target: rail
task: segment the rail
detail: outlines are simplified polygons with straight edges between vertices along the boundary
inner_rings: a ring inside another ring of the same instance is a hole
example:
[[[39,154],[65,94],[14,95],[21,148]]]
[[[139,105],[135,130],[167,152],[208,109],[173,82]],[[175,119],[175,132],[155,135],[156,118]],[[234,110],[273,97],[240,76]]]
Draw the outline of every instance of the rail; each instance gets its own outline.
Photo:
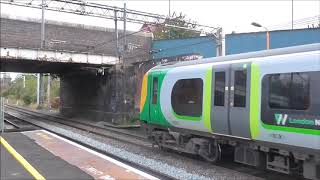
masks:
[[[106,155],[110,157],[120,161],[124,163],[142,170],[147,173],[151,174],[160,179],[177,179],[164,173],[154,170],[149,167],[143,166],[139,164],[117,156],[111,153],[109,153],[97,148],[92,145],[85,144],[82,142],[78,140],[73,139],[63,134],[52,131],[52,129],[46,128],[34,122],[31,122],[31,119],[34,119],[36,121],[41,121],[45,122],[52,121],[54,120],[45,120],[45,118],[40,116],[41,117],[34,115],[31,110],[29,113],[24,110],[21,108],[12,106],[10,108],[7,104],[6,107],[7,108],[20,113],[21,117],[15,113],[7,113],[14,117],[33,124],[45,130],[55,134],[79,144],[91,149],[95,151]],[[110,138],[111,139],[115,139],[121,142],[128,143],[135,145],[144,146],[149,145],[151,144],[146,143],[146,138],[144,141],[144,145],[142,144],[136,144],[138,143],[127,141],[129,140],[118,139],[121,135],[119,132],[118,137],[113,138],[100,132],[95,131],[83,128],[79,128],[76,124],[71,125],[67,125],[67,123],[60,123],[61,124],[78,129],[78,130],[98,135],[102,137]],[[36,120],[35,117],[39,117]],[[58,121],[56,122],[59,123]]]
[[[26,115],[33,119],[35,119],[38,121],[44,121],[57,123],[66,126],[74,128],[95,134],[101,136],[131,144],[148,147],[152,147],[152,144],[148,142],[146,137],[138,134],[136,134],[126,130],[109,127],[101,127],[99,126],[70,119],[59,117],[54,116],[33,111],[18,107],[9,105],[6,105],[6,108],[17,112],[21,114],[25,114],[22,117],[17,114],[10,113],[6,112],[16,118],[23,119]],[[29,123],[33,123],[31,122],[29,121]]]

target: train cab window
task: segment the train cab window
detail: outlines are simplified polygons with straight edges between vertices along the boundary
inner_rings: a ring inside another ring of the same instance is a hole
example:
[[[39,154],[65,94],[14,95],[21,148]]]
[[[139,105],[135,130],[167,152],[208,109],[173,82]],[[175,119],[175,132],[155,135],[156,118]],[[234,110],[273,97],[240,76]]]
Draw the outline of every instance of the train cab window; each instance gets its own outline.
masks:
[[[224,106],[225,102],[225,72],[215,72],[215,76],[214,93],[214,105],[217,106]]]
[[[234,107],[246,107],[246,95],[247,77],[247,70],[236,70],[234,74]]]
[[[152,104],[157,104],[158,94],[158,79],[159,78],[155,77],[153,79],[153,84],[152,89],[153,87],[152,96]]]
[[[195,79],[182,79],[177,81],[174,86],[172,91],[171,98],[172,107],[175,113],[179,115],[186,116],[200,117],[202,115],[203,87],[203,83],[202,79],[198,78],[193,78]]]
[[[268,75],[269,81],[269,107],[273,109],[285,109],[300,110],[304,110],[308,109],[310,103],[309,98],[310,100],[310,79],[308,73],[284,73],[282,74],[276,74]]]

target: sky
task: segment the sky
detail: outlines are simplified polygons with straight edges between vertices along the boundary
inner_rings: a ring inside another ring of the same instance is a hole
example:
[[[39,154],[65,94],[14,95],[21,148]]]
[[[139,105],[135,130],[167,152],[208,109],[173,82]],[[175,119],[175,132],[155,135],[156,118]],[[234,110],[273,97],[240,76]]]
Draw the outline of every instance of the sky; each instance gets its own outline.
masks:
[[[216,0],[208,1],[193,1],[171,0],[170,2],[171,12],[183,13],[189,18],[196,21],[201,24],[217,27],[223,27],[224,33],[239,32],[251,32],[264,30],[262,28],[258,28],[251,25],[251,22],[257,22],[271,29],[276,25],[290,22],[292,17],[292,0],[271,0],[267,1],[257,0],[242,1],[242,0],[235,1],[227,0],[222,1]],[[115,0],[111,1],[101,0],[99,1],[89,0],[84,1],[122,7],[125,2],[128,9],[132,9],[142,11],[165,15],[169,15],[169,0],[153,1],[137,1],[131,0],[127,1]],[[87,17],[76,15],[47,11],[45,15],[46,19],[69,22],[78,23],[113,28],[115,23],[111,20],[109,20],[98,18]],[[320,14],[320,0],[293,0],[294,21],[300,19],[313,16]],[[36,18],[41,18],[41,10],[5,5],[1,4],[1,14],[8,14],[11,16],[29,17]],[[129,23],[127,26],[129,30],[137,31],[142,25]],[[33,3],[41,3],[41,0],[33,0]],[[122,23],[118,23],[120,28],[123,26]],[[22,0],[14,0],[17,1],[24,1]]]
[[[292,0],[271,0],[265,1],[259,0],[253,1],[255,0],[244,1],[240,0],[236,1],[228,0],[221,1],[217,0],[208,1],[194,1],[170,0],[170,7],[171,13],[175,12],[178,13],[182,12],[189,19],[196,21],[200,24],[216,27],[222,27],[225,34],[231,33],[233,31],[238,33],[241,32],[251,32],[262,31],[265,29],[255,27],[251,25],[252,22],[256,22],[270,29],[276,28],[280,24],[291,22],[292,14]],[[131,0],[127,1],[115,0],[111,1],[101,0],[99,1],[89,0],[84,1],[122,7],[125,2],[128,9],[143,11],[148,12],[165,15],[169,15],[169,0],[154,1],[149,0],[139,1]],[[61,21],[75,23],[113,28],[115,23],[111,20],[55,12],[47,11],[45,13],[45,18],[49,20]],[[320,0],[293,0],[293,17],[294,21],[304,18],[315,16],[320,14]],[[5,14],[13,17],[36,18],[41,18],[41,10],[35,9],[1,4],[1,15]],[[142,24],[137,24],[127,23],[127,30],[138,31]],[[41,4],[41,0],[33,0],[33,3]],[[118,25],[121,30],[122,25],[121,21]],[[22,0],[14,0],[17,1],[24,1]]]

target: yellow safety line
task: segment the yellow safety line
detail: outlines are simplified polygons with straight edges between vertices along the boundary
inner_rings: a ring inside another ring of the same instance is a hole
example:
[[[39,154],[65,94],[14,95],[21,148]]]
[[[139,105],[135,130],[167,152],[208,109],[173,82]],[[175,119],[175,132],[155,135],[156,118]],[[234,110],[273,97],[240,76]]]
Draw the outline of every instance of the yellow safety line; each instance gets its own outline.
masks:
[[[0,137],[0,141],[1,143],[14,158],[30,173],[36,180],[45,180],[45,178],[30,164],[10,145],[4,138]]]

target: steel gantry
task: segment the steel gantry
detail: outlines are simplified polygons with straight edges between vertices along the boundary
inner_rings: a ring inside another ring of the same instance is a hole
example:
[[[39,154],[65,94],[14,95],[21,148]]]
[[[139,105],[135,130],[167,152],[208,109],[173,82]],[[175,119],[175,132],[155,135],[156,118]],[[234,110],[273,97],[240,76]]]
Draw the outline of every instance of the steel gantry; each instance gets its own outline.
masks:
[[[96,17],[114,20],[121,21],[125,21],[133,23],[144,24],[151,24],[158,25],[171,26],[179,28],[178,26],[174,26],[169,24],[164,24],[165,20],[168,19],[168,16],[152,13],[128,9],[125,7],[122,8],[108,5],[90,2],[86,2],[83,0],[46,0],[45,5],[47,10],[76,14],[80,15]],[[1,3],[19,6],[41,9],[42,7],[41,2],[34,0],[28,0],[24,1],[18,0],[1,0]],[[191,29],[207,33],[214,34],[221,27],[214,27],[206,25],[199,24],[190,20],[190,21],[184,23],[190,26],[196,26],[197,29]],[[169,22],[180,21],[174,18],[173,17]],[[185,29],[187,27],[180,27]]]

